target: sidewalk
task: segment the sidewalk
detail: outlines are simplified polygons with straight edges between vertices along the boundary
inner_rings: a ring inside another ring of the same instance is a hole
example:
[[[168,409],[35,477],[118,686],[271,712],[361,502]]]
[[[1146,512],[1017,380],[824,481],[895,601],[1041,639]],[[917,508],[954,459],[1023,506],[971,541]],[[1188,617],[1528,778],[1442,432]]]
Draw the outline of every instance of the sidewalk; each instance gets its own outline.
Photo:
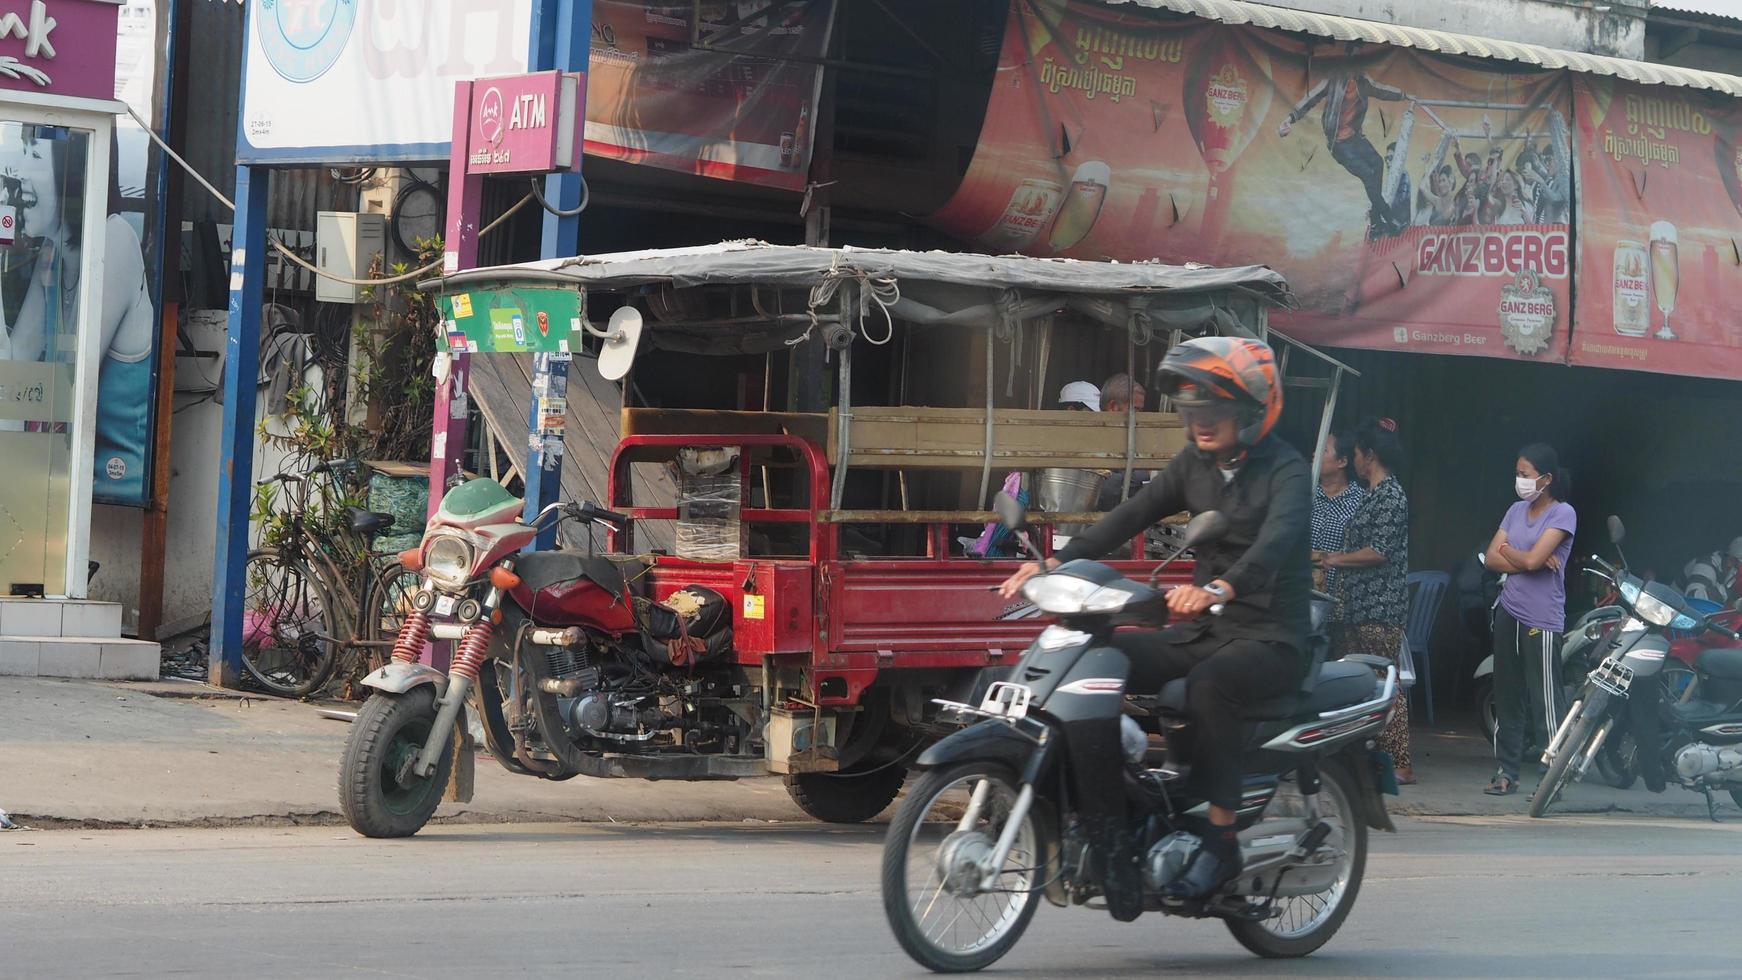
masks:
[[[345,723],[320,717],[314,704],[246,697],[187,682],[115,683],[0,677],[0,807],[24,823],[135,826],[342,823],[336,799],[337,765],[348,730]],[[482,753],[477,760],[474,803],[443,805],[436,819],[481,822],[577,821],[592,822],[779,821],[806,820],[775,777],[706,784],[577,778],[560,784],[510,774]],[[1440,732],[1417,730],[1414,751],[1419,782],[1388,801],[1393,811],[1412,816],[1524,814],[1528,794],[1496,799],[1482,794],[1492,769],[1485,741],[1442,724]],[[1677,788],[1660,795],[1579,784],[1556,812],[1621,812],[1706,818],[1702,798]],[[355,704],[333,703],[327,707],[355,711]]]

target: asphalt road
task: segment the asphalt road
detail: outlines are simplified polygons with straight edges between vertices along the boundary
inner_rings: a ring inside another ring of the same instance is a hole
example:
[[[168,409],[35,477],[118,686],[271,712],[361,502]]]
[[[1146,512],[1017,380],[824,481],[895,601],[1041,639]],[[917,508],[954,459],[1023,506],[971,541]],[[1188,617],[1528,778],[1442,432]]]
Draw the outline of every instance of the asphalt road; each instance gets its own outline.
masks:
[[[875,885],[882,829],[762,824],[651,826],[572,825],[438,826],[411,840],[372,843],[335,828],[0,832],[0,976],[25,978],[134,976],[223,977],[440,977],[519,976],[602,978],[761,976],[850,978],[922,975],[893,944]],[[1379,835],[1353,916],[1327,948],[1306,960],[1267,964],[1238,947],[1219,924],[1150,917],[1119,925],[1100,912],[1043,906],[1024,940],[993,972],[1016,976],[1416,977],[1735,976],[1742,972],[1742,934],[1736,927],[1742,872],[1742,825],[1609,815],[1531,821],[1521,818],[1446,818],[1405,821],[1398,836]]]

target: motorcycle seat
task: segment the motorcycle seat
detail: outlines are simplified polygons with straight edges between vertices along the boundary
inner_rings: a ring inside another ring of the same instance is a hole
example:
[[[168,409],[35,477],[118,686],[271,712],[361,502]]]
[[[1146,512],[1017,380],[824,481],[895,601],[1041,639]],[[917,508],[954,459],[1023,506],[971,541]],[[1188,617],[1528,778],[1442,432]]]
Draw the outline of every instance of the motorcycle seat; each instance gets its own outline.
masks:
[[[1713,677],[1728,680],[1742,680],[1742,648],[1716,648],[1704,650],[1697,658],[1696,665],[1698,670]]]
[[[515,571],[534,594],[549,588],[588,579],[620,600],[631,593],[631,584],[639,580],[647,567],[637,560],[621,558],[615,559],[573,551],[561,550],[534,552],[522,555],[516,560]]]
[[[1243,715],[1245,719],[1254,721],[1287,720],[1299,715],[1329,711],[1357,704],[1374,696],[1378,680],[1372,668],[1366,664],[1338,661],[1328,661],[1321,667],[1310,694],[1292,694],[1246,706]],[[1186,679],[1180,678],[1164,686],[1159,699],[1159,707],[1178,712],[1186,711]]]
[[[389,530],[394,526],[396,519],[393,514],[381,512],[373,512],[349,505],[346,509],[352,531],[364,535],[371,535]]]

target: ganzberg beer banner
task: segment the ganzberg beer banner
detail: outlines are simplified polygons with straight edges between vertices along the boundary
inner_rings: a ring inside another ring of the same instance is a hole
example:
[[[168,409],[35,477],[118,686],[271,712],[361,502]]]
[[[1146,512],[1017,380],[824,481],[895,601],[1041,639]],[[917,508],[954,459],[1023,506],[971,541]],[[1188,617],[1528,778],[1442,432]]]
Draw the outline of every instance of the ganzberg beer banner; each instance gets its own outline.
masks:
[[[1735,100],[1665,86],[1642,86],[1605,78],[1581,76],[1577,81],[1579,215],[1578,278],[1580,288],[1571,358],[1573,363],[1715,377],[1742,377],[1742,316],[1737,312],[1742,288],[1742,113]]]
[[[1122,13],[1064,0],[1016,0],[976,155],[958,193],[929,221],[987,250],[1089,258],[1267,264],[1286,274],[1302,302],[1302,310],[1275,319],[1279,327],[1319,344],[1554,360],[1565,357],[1570,315],[1571,82],[1565,73],[1527,72],[1396,48],[1345,45],[1195,20],[1169,23],[1146,12]]]
[[[827,52],[834,7],[833,0],[801,4],[694,3],[684,0],[595,0],[587,95],[586,153],[695,174],[797,190],[807,185],[821,80],[820,61]],[[701,20],[692,46],[691,14],[699,8]]]

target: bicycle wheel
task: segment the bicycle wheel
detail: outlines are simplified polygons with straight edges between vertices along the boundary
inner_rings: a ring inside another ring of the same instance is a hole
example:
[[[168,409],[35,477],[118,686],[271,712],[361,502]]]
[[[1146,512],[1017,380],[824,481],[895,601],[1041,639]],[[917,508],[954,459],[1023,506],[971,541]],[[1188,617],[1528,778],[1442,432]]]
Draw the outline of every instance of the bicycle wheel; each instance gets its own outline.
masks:
[[[323,586],[301,562],[269,548],[251,551],[246,564],[242,662],[249,677],[269,693],[286,697],[304,697],[322,688],[334,667],[334,607]]]
[[[392,640],[397,637],[405,617],[411,610],[411,599],[421,586],[421,575],[406,569],[402,563],[395,561],[380,568],[370,588],[363,614],[363,639],[370,641]],[[370,656],[384,661],[387,655],[385,648],[373,647],[368,649]]]

